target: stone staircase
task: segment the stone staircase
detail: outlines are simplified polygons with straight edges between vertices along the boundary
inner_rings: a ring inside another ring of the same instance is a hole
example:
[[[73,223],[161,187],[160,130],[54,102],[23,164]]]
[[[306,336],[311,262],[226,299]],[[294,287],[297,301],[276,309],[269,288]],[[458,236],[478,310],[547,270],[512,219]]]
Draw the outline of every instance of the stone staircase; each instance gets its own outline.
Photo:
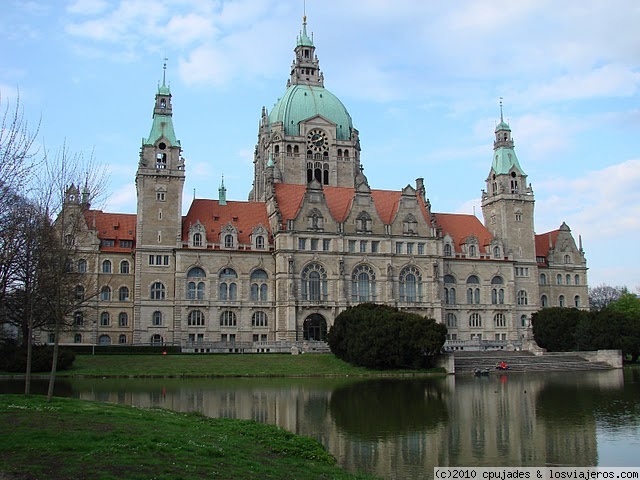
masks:
[[[496,364],[504,360],[509,367],[509,372],[554,371],[578,371],[609,370],[614,368],[609,363],[594,361],[590,362],[576,353],[569,352],[565,353],[546,353],[542,355],[536,355],[532,352],[520,351],[492,351],[486,352],[456,351],[454,354],[455,374],[473,373],[475,369],[487,370],[492,374],[501,374],[505,372],[495,369]]]

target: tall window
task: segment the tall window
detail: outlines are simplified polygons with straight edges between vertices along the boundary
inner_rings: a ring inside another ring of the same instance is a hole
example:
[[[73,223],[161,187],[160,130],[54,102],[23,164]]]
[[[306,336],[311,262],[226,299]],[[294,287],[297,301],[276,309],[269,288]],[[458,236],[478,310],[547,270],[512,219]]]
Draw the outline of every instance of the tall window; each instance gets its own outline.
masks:
[[[497,313],[494,317],[494,323],[495,327],[506,327],[506,319],[505,315],[501,313]]]
[[[260,250],[265,248],[265,245],[264,236],[260,235],[256,237],[255,243],[256,249],[260,249]]]
[[[250,296],[252,301],[268,301],[268,284],[267,286],[268,277],[267,273],[261,269],[255,269],[251,274],[250,280],[251,282],[251,287]]]
[[[102,273],[111,273],[112,271],[112,264],[110,260],[104,260],[102,263]]]
[[[252,318],[252,327],[266,327],[267,325],[267,317],[265,313],[261,311],[257,311],[253,313]]]
[[[562,276],[561,274],[557,274],[556,277],[556,283],[557,285],[561,285],[562,283]]]
[[[75,289],[75,296],[76,300],[83,300],[85,295],[85,290],[84,286],[80,285],[77,285]]]
[[[152,300],[164,300],[166,295],[165,286],[160,282],[155,282],[151,285],[150,292],[150,296]]]
[[[581,301],[580,296],[576,295],[574,298],[574,305],[576,308],[580,308],[581,306]]]
[[[154,311],[152,315],[152,325],[155,326],[162,326],[163,322],[163,317],[162,312],[158,311]]]
[[[105,301],[110,301],[111,299],[111,290],[109,286],[103,286],[101,289],[100,296],[100,300]]]
[[[528,299],[527,292],[524,290],[520,290],[517,294],[517,304],[520,305],[527,305],[528,303]]]
[[[129,299],[129,291],[128,287],[124,286],[121,286],[119,290],[119,301],[128,301]]]
[[[227,248],[234,248],[234,239],[233,235],[229,234],[226,234],[224,238],[224,247]]]
[[[491,282],[492,284],[492,304],[504,304],[504,289],[500,286],[503,285],[503,279],[499,276],[493,277]]]
[[[352,272],[352,303],[374,301],[376,297],[375,286],[375,274],[372,268],[367,265],[360,265]]]
[[[220,322],[220,326],[229,327],[235,327],[237,326],[237,322],[236,315],[234,312],[230,311],[225,311],[221,313]]]
[[[448,257],[452,256],[452,248],[451,244],[447,243],[444,246],[444,256]]]
[[[539,279],[539,283],[542,285],[546,285],[547,282],[546,275],[545,273],[541,273]]]
[[[201,279],[205,279],[206,274],[202,268],[198,267],[195,267],[190,269],[187,273],[187,277],[189,281],[187,283],[187,299],[194,300],[203,300],[205,295],[205,283]]]
[[[198,232],[193,234],[193,242],[192,242],[194,247],[202,247],[203,243],[202,234]]]
[[[228,300],[233,301],[237,300],[237,285],[234,280],[237,280],[237,274],[234,269],[226,267],[222,270],[219,276],[220,280],[219,291],[219,300]]]
[[[78,259],[77,270],[80,273],[86,273],[87,271],[87,261],[84,259],[80,259],[79,261]]]
[[[127,327],[128,325],[128,314],[125,312],[120,312],[118,318],[118,323],[119,327]]]
[[[416,302],[422,300],[422,277],[420,272],[416,267],[410,266],[412,267],[405,267],[400,273],[399,279],[400,299],[401,302]]]
[[[574,277],[574,281],[575,285],[580,285],[580,277],[577,273]]]
[[[107,312],[102,312],[100,316],[100,325],[105,327],[110,325],[110,314]]]
[[[188,326],[204,326],[204,315],[202,311],[198,310],[194,310],[188,313]]]
[[[125,260],[120,263],[120,273],[123,274],[129,274],[130,272],[130,265],[128,261]]]
[[[301,273],[301,299],[305,301],[310,301],[315,302],[326,301],[328,296],[327,277],[326,269],[321,265],[317,263],[311,263],[304,268]]]
[[[559,298],[559,306],[561,307],[565,307],[566,305],[565,299],[564,295],[560,295]]]
[[[83,326],[84,324],[84,317],[83,312],[79,311],[78,311],[74,313],[74,325],[77,326]]]
[[[472,327],[482,327],[482,322],[481,317],[479,313],[472,313],[469,318],[469,326]]]
[[[456,293],[455,286],[456,279],[451,275],[444,275],[444,281],[445,285],[444,294],[445,304],[452,305],[456,303]]]
[[[449,328],[457,328],[457,318],[455,314],[453,313],[447,313],[446,318],[446,326]]]
[[[468,287],[467,290],[467,304],[480,304],[480,292],[479,283],[480,283],[479,279],[476,275],[472,275],[468,277],[467,282]]]
[[[541,307],[548,307],[548,299],[546,295],[542,295],[541,298]]]

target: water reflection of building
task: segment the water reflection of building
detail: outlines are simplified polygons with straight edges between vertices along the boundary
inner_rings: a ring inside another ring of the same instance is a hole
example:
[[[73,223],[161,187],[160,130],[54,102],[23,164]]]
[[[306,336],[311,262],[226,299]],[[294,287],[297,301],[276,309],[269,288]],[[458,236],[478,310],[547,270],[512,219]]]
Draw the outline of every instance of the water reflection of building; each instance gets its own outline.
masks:
[[[622,371],[610,371],[578,376],[562,375],[529,375],[491,376],[486,378],[454,377],[435,379],[412,379],[385,386],[370,380],[330,379],[305,379],[285,380],[263,379],[205,380],[186,383],[178,380],[152,381],[136,385],[137,392],[118,392],[116,385],[103,382],[81,397],[148,407],[161,407],[181,411],[199,411],[208,416],[250,419],[279,426],[295,433],[316,438],[337,458],[342,466],[352,471],[365,470],[385,478],[400,478],[399,471],[407,478],[431,478],[434,466],[534,466],[550,464],[585,466],[598,464],[594,400],[601,391],[622,389]]]

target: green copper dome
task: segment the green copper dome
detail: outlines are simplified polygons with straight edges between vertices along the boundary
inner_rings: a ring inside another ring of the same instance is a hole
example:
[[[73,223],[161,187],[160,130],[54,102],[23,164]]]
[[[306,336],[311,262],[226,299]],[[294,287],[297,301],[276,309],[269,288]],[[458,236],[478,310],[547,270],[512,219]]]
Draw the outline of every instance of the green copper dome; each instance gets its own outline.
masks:
[[[502,119],[501,122],[496,126],[495,131],[496,132],[500,131],[501,130],[511,131],[511,129],[509,125],[505,122]]]
[[[351,117],[342,102],[334,95],[323,87],[301,84],[303,85],[291,85],[287,90],[282,98],[277,101],[269,115],[269,123],[273,124],[279,122],[283,123],[285,134],[295,136],[300,135],[299,123],[315,116],[319,115],[336,124],[336,139],[341,140],[346,140],[350,138],[353,126]]]

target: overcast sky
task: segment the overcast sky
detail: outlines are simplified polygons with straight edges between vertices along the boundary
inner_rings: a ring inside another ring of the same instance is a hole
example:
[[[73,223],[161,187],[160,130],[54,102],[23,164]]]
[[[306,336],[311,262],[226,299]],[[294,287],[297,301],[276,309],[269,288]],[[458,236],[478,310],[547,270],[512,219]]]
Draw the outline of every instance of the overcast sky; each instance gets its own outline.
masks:
[[[499,117],[499,97],[504,97],[504,118],[511,126],[518,156],[536,195],[536,232],[555,230],[565,221],[577,239],[581,234],[588,261],[590,284],[626,285],[633,290],[640,286],[640,253],[632,244],[640,235],[640,2],[636,0],[460,0],[453,2],[422,0],[306,0],[306,12],[326,86],[346,105],[360,134],[363,166],[372,188],[397,190],[423,176],[434,212],[474,212],[481,217],[480,194],[491,165],[493,132]],[[223,174],[229,200],[245,200],[252,184],[252,159],[262,105],[269,110],[284,92],[303,15],[303,0],[108,0],[3,0],[0,21],[0,89],[3,107],[15,101],[18,88],[21,106],[32,125],[41,120],[39,142],[54,151],[65,141],[71,149],[109,165],[111,193],[105,204],[96,206],[112,212],[135,213],[135,174],[142,137],[149,135],[154,98],[165,56],[173,100],[175,129],[187,161],[184,207],[194,198],[215,198]]]

